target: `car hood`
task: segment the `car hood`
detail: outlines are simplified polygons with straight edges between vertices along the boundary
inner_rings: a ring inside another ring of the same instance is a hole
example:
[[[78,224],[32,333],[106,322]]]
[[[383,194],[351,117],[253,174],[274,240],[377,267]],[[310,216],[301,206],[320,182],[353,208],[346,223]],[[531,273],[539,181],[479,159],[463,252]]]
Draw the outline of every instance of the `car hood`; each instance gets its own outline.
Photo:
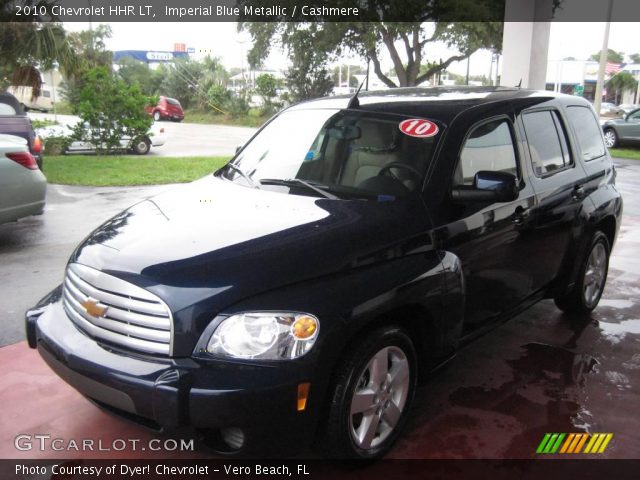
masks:
[[[405,253],[397,246],[426,230],[426,216],[421,202],[416,197],[387,202],[371,200],[330,200],[248,188],[212,176],[141,202],[117,215],[97,229],[76,249],[71,260],[109,273],[156,293],[176,312],[197,308],[207,310],[207,318],[236,302],[274,288],[392,258]]]

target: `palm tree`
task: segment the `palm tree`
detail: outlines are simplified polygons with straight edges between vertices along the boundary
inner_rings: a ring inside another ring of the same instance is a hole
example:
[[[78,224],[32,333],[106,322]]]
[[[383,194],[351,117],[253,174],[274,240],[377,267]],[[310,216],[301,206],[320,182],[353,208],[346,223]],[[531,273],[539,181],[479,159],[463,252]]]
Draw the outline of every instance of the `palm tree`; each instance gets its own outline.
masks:
[[[2,63],[0,69],[1,81],[4,87],[11,85],[23,85],[32,87],[33,97],[39,96],[42,81],[38,68],[49,69],[57,62],[65,73],[73,71],[77,64],[77,58],[73,49],[67,40],[65,31],[55,18],[46,18],[52,21],[38,21],[4,22],[0,23],[0,56]],[[42,0],[26,0],[23,4],[40,5],[47,3]],[[0,18],[9,19],[5,4],[0,12]],[[37,16],[28,18],[38,20]]]
[[[623,71],[613,76],[607,83],[607,87],[612,89],[616,91],[615,103],[617,104],[619,96],[626,90],[635,91],[637,87],[637,81],[630,72]]]

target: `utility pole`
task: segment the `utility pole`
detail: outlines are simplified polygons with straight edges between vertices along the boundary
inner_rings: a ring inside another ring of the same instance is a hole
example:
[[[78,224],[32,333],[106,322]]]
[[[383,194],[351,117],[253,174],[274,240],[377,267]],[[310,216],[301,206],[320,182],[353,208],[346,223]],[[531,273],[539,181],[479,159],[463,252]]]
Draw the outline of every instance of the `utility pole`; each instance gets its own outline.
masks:
[[[594,101],[594,109],[599,116],[601,105],[605,71],[606,67],[608,50],[608,43],[613,6],[614,0],[609,0],[607,19],[605,26],[602,49],[600,53],[600,59]]]

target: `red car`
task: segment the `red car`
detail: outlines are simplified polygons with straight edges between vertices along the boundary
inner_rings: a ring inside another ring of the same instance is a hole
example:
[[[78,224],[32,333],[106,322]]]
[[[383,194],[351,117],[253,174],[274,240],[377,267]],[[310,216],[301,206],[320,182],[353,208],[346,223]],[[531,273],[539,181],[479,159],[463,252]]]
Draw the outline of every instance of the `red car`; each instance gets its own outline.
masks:
[[[184,112],[179,101],[173,98],[162,96],[160,96],[157,106],[151,107],[147,107],[146,111],[153,116],[154,120],[157,121],[168,119],[179,122],[184,119]]]

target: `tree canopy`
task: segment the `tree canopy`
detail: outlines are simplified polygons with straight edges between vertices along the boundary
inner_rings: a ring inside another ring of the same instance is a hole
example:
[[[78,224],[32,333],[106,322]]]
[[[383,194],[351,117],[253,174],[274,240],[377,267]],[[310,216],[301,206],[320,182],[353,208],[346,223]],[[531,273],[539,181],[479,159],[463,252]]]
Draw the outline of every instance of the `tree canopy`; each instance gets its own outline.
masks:
[[[624,55],[622,52],[618,52],[614,50],[609,48],[607,52],[607,61],[613,63],[624,63]],[[590,58],[591,60],[599,62],[600,60],[600,55],[601,51],[597,51],[599,52],[593,54]]]
[[[16,17],[8,10],[9,4],[4,1],[0,9],[0,17],[4,20],[0,24],[0,57],[2,61],[0,68],[0,81],[5,88],[9,84],[30,86],[34,96],[39,96],[42,82],[39,69],[49,70],[57,62],[63,71],[68,72],[76,68],[77,58],[64,30],[53,16],[39,21],[39,17],[29,16],[19,22],[13,21]],[[56,2],[44,0],[25,0],[21,2],[24,6],[42,5],[51,5]]]
[[[437,2],[426,2],[422,0],[369,0],[361,16],[368,22],[241,22],[238,27],[249,32],[254,43],[248,54],[249,63],[253,67],[260,65],[267,57],[274,46],[278,45],[289,52],[290,57],[312,56],[304,62],[319,68],[325,67],[328,62],[347,52],[371,61],[373,70],[380,80],[390,87],[419,85],[457,61],[464,60],[480,48],[501,50],[502,22],[482,22],[446,21],[452,18],[461,19],[466,13],[469,19],[482,18],[482,11],[489,18],[496,18],[495,12],[505,6],[501,0],[445,0]],[[441,59],[429,58],[429,48],[436,42],[444,43],[454,52],[450,57]],[[391,59],[397,82],[384,73],[381,62],[384,51]],[[398,12],[403,12],[405,18],[417,18],[421,21],[409,22],[386,21],[400,18]]]

